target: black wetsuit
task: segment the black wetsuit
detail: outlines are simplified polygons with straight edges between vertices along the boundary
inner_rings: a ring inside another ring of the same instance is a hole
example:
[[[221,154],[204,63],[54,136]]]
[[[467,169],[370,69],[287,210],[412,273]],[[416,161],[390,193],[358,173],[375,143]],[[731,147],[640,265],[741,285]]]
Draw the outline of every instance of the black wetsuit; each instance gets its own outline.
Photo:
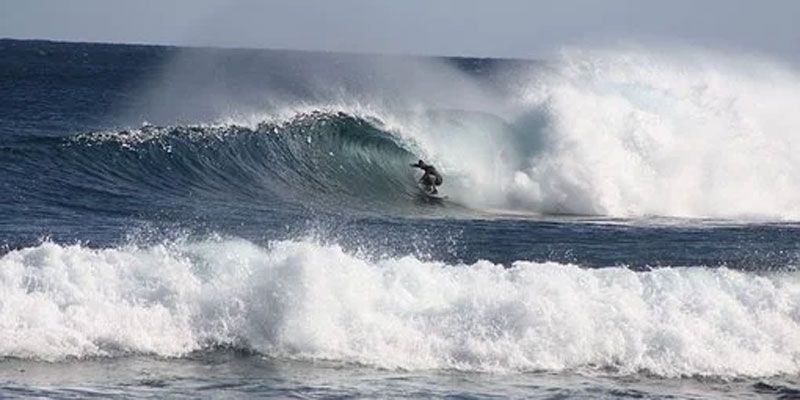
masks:
[[[443,181],[442,177],[435,168],[431,165],[426,164],[422,163],[412,164],[413,167],[419,168],[423,170],[424,174],[419,181],[422,185],[426,187],[426,190],[432,194],[438,193],[436,186],[442,185]]]

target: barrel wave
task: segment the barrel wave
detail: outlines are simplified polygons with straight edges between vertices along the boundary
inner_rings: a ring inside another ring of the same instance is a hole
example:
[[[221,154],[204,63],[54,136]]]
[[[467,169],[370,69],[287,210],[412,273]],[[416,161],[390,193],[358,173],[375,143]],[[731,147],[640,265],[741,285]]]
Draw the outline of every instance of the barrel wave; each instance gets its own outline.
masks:
[[[246,202],[265,196],[303,205],[322,205],[344,210],[367,209],[403,214],[432,211],[418,206],[413,172],[406,164],[421,157],[437,166],[446,176],[442,191],[454,204],[483,212],[510,212],[543,215],[571,214],[616,217],[707,217],[727,219],[790,220],[800,219],[800,173],[793,157],[800,149],[794,133],[800,126],[794,112],[800,80],[795,71],[781,64],[696,52],[655,55],[645,52],[597,52],[572,52],[547,63],[493,69],[481,75],[438,66],[434,73],[424,66],[412,70],[417,84],[388,98],[385,91],[329,78],[338,95],[319,95],[307,100],[213,112],[190,123],[162,124],[124,131],[80,134],[65,147],[56,141],[43,144],[52,150],[31,149],[31,140],[8,151],[54,152],[54,169],[73,168],[88,176],[87,189],[135,194],[138,188],[155,189],[159,196],[188,193]],[[168,76],[170,82],[186,72],[187,66]],[[152,97],[171,99],[176,95],[157,91]],[[211,107],[192,104],[197,110]]]

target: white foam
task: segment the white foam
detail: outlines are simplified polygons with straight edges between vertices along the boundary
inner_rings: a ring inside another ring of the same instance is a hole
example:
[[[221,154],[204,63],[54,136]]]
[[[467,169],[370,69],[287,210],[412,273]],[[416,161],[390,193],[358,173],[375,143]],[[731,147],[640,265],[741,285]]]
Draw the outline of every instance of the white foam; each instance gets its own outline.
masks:
[[[800,218],[800,166],[794,161],[800,149],[800,116],[795,110],[800,102],[800,74],[787,66],[743,56],[725,56],[697,51],[667,51],[660,53],[641,51],[567,52],[552,68],[533,73],[522,85],[517,101],[521,109],[544,115],[546,123],[542,128],[532,127],[526,133],[540,136],[539,148],[530,148],[527,166],[514,169],[501,167],[489,186],[477,185],[476,191],[503,192],[501,201],[492,205],[548,213],[569,213],[620,216],[658,215],[662,216],[776,219],[793,220]],[[481,166],[483,170],[492,170],[496,163]]]
[[[278,241],[264,248],[242,240],[210,240],[193,243],[174,243],[145,248],[93,249],[49,243],[8,253],[0,259],[0,355],[49,360],[134,353],[180,356],[215,345],[242,346],[271,356],[361,363],[390,368],[421,369],[453,368],[478,371],[578,370],[614,369],[626,374],[644,370],[666,376],[689,374],[729,376],[756,376],[800,372],[800,274],[791,272],[762,276],[725,269],[671,268],[635,273],[623,268],[583,269],[573,265],[519,261],[509,268],[483,261],[470,265],[449,265],[406,257],[373,261],[344,252],[340,247],[305,241]]]

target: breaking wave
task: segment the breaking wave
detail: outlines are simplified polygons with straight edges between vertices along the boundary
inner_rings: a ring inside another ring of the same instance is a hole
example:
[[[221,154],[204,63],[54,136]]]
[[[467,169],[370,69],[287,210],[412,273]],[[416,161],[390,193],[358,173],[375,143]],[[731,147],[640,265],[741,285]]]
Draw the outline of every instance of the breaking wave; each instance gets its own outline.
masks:
[[[239,239],[211,239],[193,242],[179,241],[152,246],[96,249],[47,243],[9,252],[0,258],[0,356],[49,360],[141,354],[176,357],[220,347],[232,347],[280,358],[333,361],[403,369],[451,369],[494,372],[579,370],[623,373],[647,372],[663,376],[759,376],[800,373],[800,274],[793,272],[760,275],[721,268],[679,267],[636,272],[624,268],[584,269],[575,265],[518,261],[506,266],[480,261],[471,265],[452,265],[410,257],[386,258],[352,254],[335,245],[306,240],[275,241],[263,246]]]
[[[528,168],[514,171],[507,190],[510,202],[543,211],[565,209],[571,212],[621,216],[654,215],[696,217],[800,219],[800,168],[793,156],[800,148],[797,132],[800,128],[800,119],[793,109],[800,101],[800,75],[789,67],[763,60],[695,52],[666,52],[662,54],[634,51],[569,53],[556,65],[554,73],[540,74],[520,91],[520,103],[546,113],[545,147],[539,156],[533,157]]]
[[[55,156],[26,148],[7,154],[5,169],[20,174],[20,182],[51,159],[60,160],[51,167],[80,177],[73,185],[83,193],[94,191],[136,197],[145,190],[160,196],[201,196],[253,205],[280,199],[302,204],[321,204],[332,209],[364,209],[399,212],[420,210],[414,172],[407,164],[421,157],[437,166],[445,176],[442,192],[455,204],[476,210],[631,217],[650,216],[785,220],[800,219],[800,165],[794,161],[800,150],[800,121],[794,109],[800,102],[800,78],[792,68],[768,62],[698,53],[615,52],[566,53],[561,59],[512,71],[497,67],[491,72],[493,85],[510,87],[480,96],[474,76],[446,79],[447,73],[438,71],[437,79],[459,89],[440,88],[436,98],[463,97],[457,108],[414,102],[414,97],[426,94],[404,92],[391,107],[380,95],[353,94],[342,89],[353,101],[335,99],[304,106],[229,118],[225,124],[149,126],[130,131],[81,134],[62,147],[59,140],[47,139],[45,146],[58,147]],[[435,78],[422,81],[434,86]]]

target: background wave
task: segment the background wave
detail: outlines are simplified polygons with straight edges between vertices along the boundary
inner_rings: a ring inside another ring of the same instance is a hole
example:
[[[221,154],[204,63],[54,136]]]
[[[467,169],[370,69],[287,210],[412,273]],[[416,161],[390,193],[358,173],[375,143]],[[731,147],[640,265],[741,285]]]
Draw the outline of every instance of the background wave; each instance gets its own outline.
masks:
[[[443,191],[453,202],[475,210],[538,214],[569,214],[632,218],[655,216],[763,220],[800,220],[800,168],[794,159],[800,145],[796,135],[800,122],[793,109],[800,103],[800,78],[793,68],[762,59],[719,55],[707,51],[666,49],[659,53],[644,50],[572,51],[544,64],[498,60],[426,60],[398,57],[317,55],[301,53],[231,53],[187,50],[157,79],[140,96],[143,110],[129,104],[136,118],[157,120],[159,124],[128,132],[112,128],[109,134],[84,135],[72,148],[75,157],[52,150],[30,148],[31,136],[4,145],[0,168],[18,178],[7,182],[8,191],[23,199],[44,188],[108,192],[109,196],[142,198],[142,189],[177,195],[188,194],[255,207],[266,197],[287,200],[276,207],[322,203],[343,210],[362,208],[380,212],[420,213],[412,198],[414,174],[405,164],[421,156],[445,172]],[[26,174],[45,168],[57,172],[72,168],[87,178],[82,182],[38,176],[39,187],[29,185]],[[113,201],[113,210],[139,207]],[[59,197],[46,189],[40,197]],[[104,138],[105,142],[85,140],[91,136]],[[83,206],[103,210],[102,204]]]

